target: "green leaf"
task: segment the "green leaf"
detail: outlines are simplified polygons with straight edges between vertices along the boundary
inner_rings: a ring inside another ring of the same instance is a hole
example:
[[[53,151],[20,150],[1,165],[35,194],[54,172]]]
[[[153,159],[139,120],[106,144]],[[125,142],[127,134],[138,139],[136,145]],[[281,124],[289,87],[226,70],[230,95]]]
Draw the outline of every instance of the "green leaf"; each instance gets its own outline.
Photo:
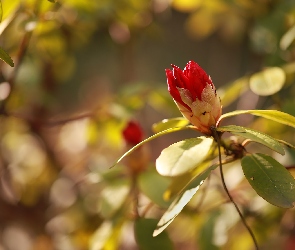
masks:
[[[280,111],[274,110],[238,110],[236,111],[231,112],[221,115],[221,116],[218,122],[218,124],[225,118],[226,118],[242,114],[251,114],[253,115],[262,117],[270,120],[275,121],[282,124],[290,126],[295,128],[295,117],[291,115]]]
[[[283,140],[278,139],[277,141],[281,143],[282,144],[283,144],[289,148],[295,149],[295,146]]]
[[[130,188],[128,183],[126,181],[118,180],[117,181],[113,183],[109,183],[107,187],[104,188],[101,192],[101,196],[99,204],[100,208],[100,214],[105,218],[111,218],[121,207],[125,201],[128,196]]]
[[[14,67],[14,63],[10,56],[9,56],[7,52],[0,47],[0,59],[4,61],[6,63],[12,67]]]
[[[152,170],[148,171],[146,171],[140,175],[138,179],[138,183],[139,187],[143,194],[147,196],[153,202],[161,207],[168,208],[171,202],[169,202],[165,201],[163,197],[166,190],[170,184],[171,180],[158,174],[153,168]]]
[[[199,243],[200,250],[208,250],[208,249],[212,250],[216,250],[220,249],[213,243],[214,236],[214,232],[215,226],[217,220],[220,215],[220,211],[213,211],[207,216],[208,218],[203,225],[200,230],[199,237],[198,241]]]
[[[286,50],[292,43],[295,39],[295,25],[293,25],[282,37],[280,41],[280,47],[282,50]]]
[[[183,127],[189,124],[189,121],[186,119],[182,117],[176,117],[178,118],[165,119],[158,123],[153,124],[153,131],[156,133],[172,128],[179,127]]]
[[[135,238],[140,250],[163,249],[167,250],[174,249],[173,244],[169,237],[168,238],[168,234],[164,232],[164,233],[156,237],[152,236],[154,230],[157,224],[157,220],[153,219],[150,219],[140,218],[136,220],[134,224],[134,228]]]
[[[189,172],[178,176],[173,177],[171,183],[164,193],[164,200],[170,200],[173,198],[182,191],[187,184],[193,179],[193,172]]]
[[[240,78],[229,84],[224,87],[218,89],[218,94],[221,100],[222,106],[225,107],[229,105],[237,99],[244,91],[248,89],[248,88],[249,76]]]
[[[165,135],[171,133],[177,132],[182,130],[193,129],[195,128],[192,126],[187,126],[185,127],[181,127],[168,129],[160,132],[144,140],[129,150],[121,156],[113,166],[111,166],[111,168],[115,166],[117,164],[122,161],[122,159],[129,155],[130,154],[141,146],[146,143],[163,135]]]
[[[247,179],[250,184],[257,193],[260,196],[270,203],[276,206],[284,208],[291,208],[294,206],[295,198],[295,181],[292,175],[286,170],[284,166],[271,157],[267,155],[262,154],[258,153],[260,154],[255,154],[244,157],[241,162],[242,168]]]
[[[277,140],[270,136],[261,132],[251,129],[244,127],[233,125],[228,125],[230,126],[225,126],[217,128],[217,131],[224,132],[229,132],[235,135],[237,135],[264,145],[277,152],[283,155],[285,154],[285,152],[283,146]]]
[[[213,165],[199,175],[189,184],[188,188],[179,195],[178,195],[161,218],[157,225],[157,227],[154,232],[152,236],[156,236],[158,235],[165,230],[165,229],[176,217],[182,210],[187,203],[189,202],[199,189],[202,184],[203,184],[205,179],[209,176],[212,170],[217,169],[215,168],[219,165]]]
[[[187,139],[173,144],[168,147],[162,151],[160,155],[156,161],[156,168],[158,172],[162,175],[167,176],[175,176],[183,174],[197,167],[201,163],[205,160],[210,150],[213,143],[213,139],[211,138],[200,136],[202,137]]]
[[[2,1],[0,0],[0,23],[2,21],[3,13],[2,5]]]
[[[284,84],[286,79],[286,77],[285,73],[281,68],[277,67],[272,67],[266,69],[251,76],[249,81],[250,85],[250,89],[256,94],[262,96],[267,96],[272,95],[280,91]]]

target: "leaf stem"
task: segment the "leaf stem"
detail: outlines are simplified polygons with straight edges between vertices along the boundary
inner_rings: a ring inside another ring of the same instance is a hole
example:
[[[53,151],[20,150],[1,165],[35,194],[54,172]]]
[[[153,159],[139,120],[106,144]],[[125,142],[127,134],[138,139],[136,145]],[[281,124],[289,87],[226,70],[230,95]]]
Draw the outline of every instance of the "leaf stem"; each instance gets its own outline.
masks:
[[[252,239],[255,246],[256,250],[259,250],[258,244],[254,234],[253,232],[247,223],[245,219],[245,218],[237,205],[233,199],[226,185],[223,172],[223,168],[221,156],[221,152],[220,148],[221,146],[220,137],[216,130],[216,127],[211,127],[211,130],[213,134],[213,136],[216,141],[218,145],[219,162],[221,179],[223,186],[224,189],[231,202],[232,202],[236,209],[240,217],[242,222],[248,231]]]

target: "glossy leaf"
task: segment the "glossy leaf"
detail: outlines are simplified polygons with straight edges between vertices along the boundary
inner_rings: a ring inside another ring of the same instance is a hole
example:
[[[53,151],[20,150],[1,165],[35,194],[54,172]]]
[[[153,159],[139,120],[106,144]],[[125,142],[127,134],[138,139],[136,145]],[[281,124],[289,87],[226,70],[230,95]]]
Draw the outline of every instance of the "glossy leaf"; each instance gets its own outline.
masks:
[[[187,139],[173,144],[168,147],[162,151],[160,155],[156,161],[156,168],[158,172],[162,175],[167,176],[175,176],[183,174],[197,167],[201,163],[205,160],[211,148],[213,143],[213,138],[202,137],[194,138]]]
[[[4,61],[6,63],[12,67],[14,67],[14,63],[10,56],[9,56],[7,52],[0,47],[0,59]]]
[[[164,197],[164,193],[170,184],[171,180],[167,178],[160,175],[153,169],[154,170],[147,171],[141,174],[138,179],[138,183],[139,187],[143,194],[147,196],[153,202],[161,207],[168,208],[170,204],[170,202],[165,201],[163,197]]]
[[[277,140],[270,136],[261,132],[251,129],[244,127],[233,125],[228,125],[230,126],[225,126],[217,128],[217,131],[225,132],[229,132],[235,135],[237,135],[264,145],[277,152],[283,155],[285,154],[285,152],[283,146]]]
[[[284,208],[291,208],[294,206],[295,198],[295,181],[292,175],[286,170],[284,166],[271,157],[267,155],[261,154],[252,154],[254,155],[245,156],[241,162],[242,168],[247,179],[250,184],[257,193],[260,196],[270,203],[276,206]]]
[[[153,124],[153,131],[156,133],[169,129],[177,127],[183,127],[189,124],[189,121],[186,119],[182,117],[176,117],[178,118],[165,119],[158,123]]]
[[[152,236],[156,236],[160,234],[175,218],[182,210],[187,203],[189,202],[199,189],[202,184],[203,184],[205,179],[210,175],[211,171],[215,169],[218,166],[216,165],[210,167],[202,173],[195,178],[189,185],[189,189],[186,190],[176,197],[172,204],[170,205],[168,209],[161,218]]]
[[[295,117],[291,115],[280,111],[274,110],[239,110],[227,113],[226,113],[222,115],[221,116],[218,122],[218,124],[224,119],[230,117],[243,114],[250,114],[268,119],[286,125],[290,126],[295,128]]]
[[[170,250],[174,249],[172,242],[168,236],[168,234],[164,232],[164,233],[156,237],[153,237],[153,231],[155,228],[157,224],[157,220],[153,219],[140,218],[136,220],[134,224],[134,228],[135,238],[140,250],[162,249],[169,250]]]
[[[177,132],[182,130],[193,129],[194,129],[193,126],[185,126],[187,127],[174,128],[165,130],[158,133],[144,140],[135,146],[133,147],[121,156],[117,161],[112,167],[113,167],[117,164],[122,161],[122,159],[129,155],[130,154],[144,144],[152,140],[164,135],[171,133]]]
[[[251,76],[249,81],[250,85],[250,89],[256,94],[261,96],[265,96],[272,95],[276,93],[281,90],[285,82],[286,78],[285,72],[280,68],[278,67],[272,67],[266,69]]]

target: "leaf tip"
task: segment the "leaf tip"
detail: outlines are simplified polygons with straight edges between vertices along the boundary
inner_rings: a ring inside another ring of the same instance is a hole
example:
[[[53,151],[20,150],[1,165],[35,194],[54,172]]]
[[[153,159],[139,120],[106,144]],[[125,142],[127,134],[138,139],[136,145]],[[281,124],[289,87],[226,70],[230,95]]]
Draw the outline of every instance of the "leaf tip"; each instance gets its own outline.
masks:
[[[152,236],[155,237],[157,236],[162,232],[157,229],[155,229]]]

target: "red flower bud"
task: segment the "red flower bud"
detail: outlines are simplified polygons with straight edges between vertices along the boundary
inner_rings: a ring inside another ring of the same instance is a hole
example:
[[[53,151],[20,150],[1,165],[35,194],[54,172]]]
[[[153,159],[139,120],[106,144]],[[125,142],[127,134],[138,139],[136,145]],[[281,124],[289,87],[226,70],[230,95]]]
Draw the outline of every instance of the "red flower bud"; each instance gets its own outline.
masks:
[[[124,138],[126,142],[127,143],[133,146],[134,146],[139,143],[144,139],[144,135],[142,129],[138,123],[134,121],[129,121],[122,133]]]
[[[173,69],[166,69],[167,84],[169,93],[173,98],[180,111],[183,115],[186,118],[201,132],[208,135],[212,134],[210,127],[215,126],[222,112],[222,107],[214,85],[211,79],[199,65],[193,61],[189,61],[183,71],[178,66],[172,65]]]

